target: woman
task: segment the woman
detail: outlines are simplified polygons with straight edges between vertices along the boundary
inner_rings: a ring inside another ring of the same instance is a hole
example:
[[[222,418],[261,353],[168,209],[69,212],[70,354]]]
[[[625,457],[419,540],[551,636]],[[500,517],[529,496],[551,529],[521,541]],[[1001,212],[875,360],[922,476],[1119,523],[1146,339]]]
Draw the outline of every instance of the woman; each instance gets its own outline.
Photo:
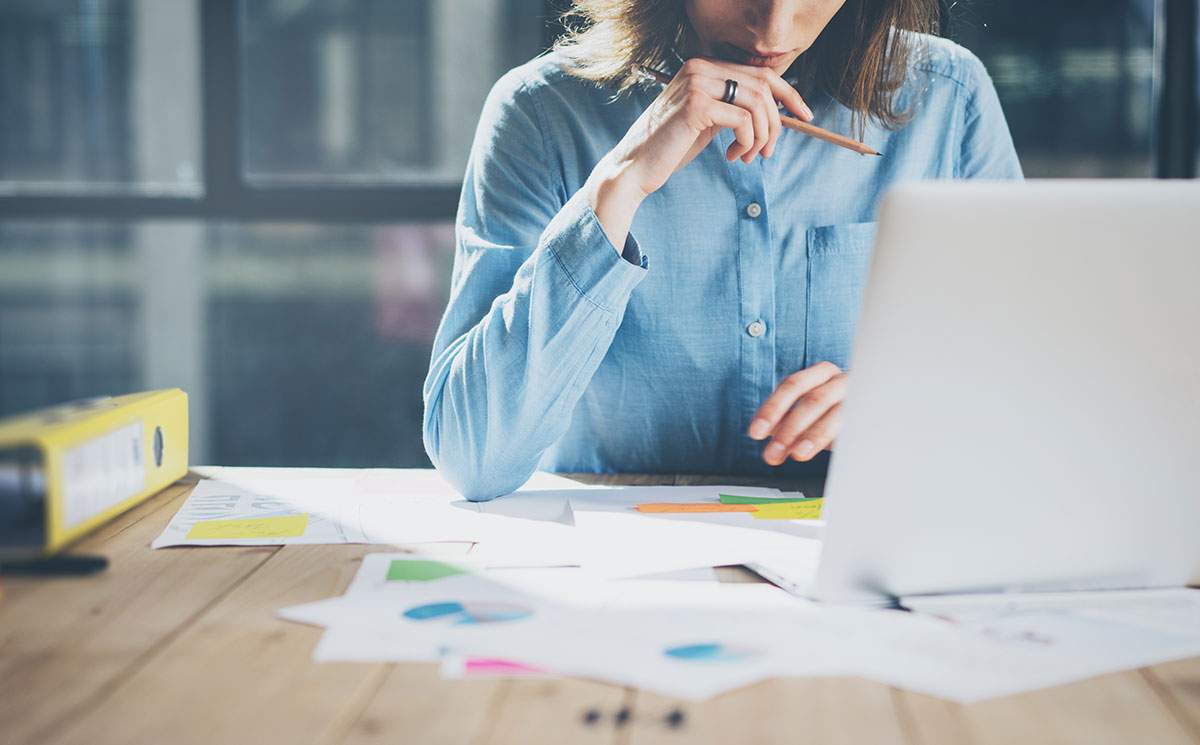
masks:
[[[836,435],[847,384],[846,364],[870,249],[878,199],[893,182],[936,178],[1021,178],[1020,168],[993,86],[980,61],[959,46],[925,33],[936,25],[936,0],[576,0],[575,9],[589,23],[546,54],[506,74],[485,103],[466,175],[457,221],[457,249],[449,304],[437,336],[425,388],[425,445],[433,462],[468,499],[488,499],[516,489],[537,467],[560,471],[778,473],[823,466]],[[781,127],[776,101],[794,115],[834,131],[858,134],[883,157],[862,156]],[[674,76],[665,87],[638,77],[639,64]]]

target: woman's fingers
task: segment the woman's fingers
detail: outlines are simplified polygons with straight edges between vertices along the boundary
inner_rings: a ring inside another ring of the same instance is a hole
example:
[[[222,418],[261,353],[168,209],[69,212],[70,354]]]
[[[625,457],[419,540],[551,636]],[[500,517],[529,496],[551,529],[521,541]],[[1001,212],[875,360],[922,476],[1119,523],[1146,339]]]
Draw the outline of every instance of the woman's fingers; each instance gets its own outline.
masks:
[[[680,71],[718,102],[725,94],[726,81],[732,79],[739,83],[733,104],[750,111],[754,128],[754,139],[752,147],[747,149],[740,144],[726,152],[730,161],[739,157],[748,164],[756,154],[769,157],[773,154],[782,129],[778,104],[782,103],[788,111],[806,121],[813,120],[813,113],[801,95],[777,73],[771,69],[703,58],[691,58]]]
[[[760,80],[768,89],[773,100],[781,103],[791,112],[805,121],[812,121],[813,113],[798,91],[794,88],[777,73],[770,69],[761,67],[729,64],[743,75]]]
[[[807,461],[823,450],[829,449],[840,432],[842,405],[840,403],[833,406],[804,432],[797,438],[789,453],[790,457],[797,461]]]
[[[770,136],[768,144],[763,151],[764,157],[770,158],[773,154],[779,137],[782,131],[782,124],[778,107],[774,105],[774,99],[768,88],[765,95],[770,126]]]
[[[744,110],[751,116],[753,138],[749,148],[744,147],[740,141],[737,146],[731,146],[725,155],[729,161],[740,158],[748,164],[755,156],[773,151],[774,142],[782,128],[778,113],[768,88],[755,78],[734,73],[714,65],[709,68],[702,68],[692,73],[690,80],[691,89],[723,103],[727,80],[740,78],[732,104],[728,104]]]
[[[795,89],[770,68],[736,64],[719,60],[693,58],[685,62],[679,73],[688,83],[690,90],[699,91],[719,102],[725,97],[726,80],[738,80],[737,94],[733,98],[733,106],[746,110],[750,115],[752,137],[748,146],[740,136],[736,145],[731,145],[724,155],[731,161],[741,158],[748,164],[757,155],[768,157],[774,155],[776,143],[783,129],[778,104],[782,102],[788,111],[807,121],[812,121],[812,110]]]
[[[774,71],[763,67],[737,66],[741,69],[733,74],[734,79],[739,79],[738,92],[747,86],[755,91],[755,107],[761,107],[766,116],[769,132],[767,143],[761,150],[761,156],[768,157],[774,155],[776,142],[784,129],[784,122],[780,121],[779,102],[785,103],[789,110],[795,110],[800,119],[807,121],[812,119],[812,112],[797,91]]]
[[[792,408],[773,430],[771,440],[763,453],[764,460],[772,465],[779,465],[806,439],[813,445],[809,432],[824,416],[844,399],[846,388],[846,374],[837,374],[824,383],[815,387],[800,397]]]
[[[809,121],[813,120],[813,113],[799,92],[776,72],[767,68],[718,62],[712,64],[716,67],[723,68],[727,77],[738,79],[740,85],[743,80],[757,80],[766,90],[776,111],[774,104],[777,101],[802,120]]]
[[[760,407],[751,422],[748,433],[751,438],[761,440],[770,435],[799,398],[814,388],[825,383],[835,376],[841,374],[841,370],[831,362],[821,362],[787,376]]]
[[[790,111],[805,121],[812,121],[813,113],[801,95],[790,85],[774,72],[770,70],[766,70],[762,78],[774,99],[779,101]]]
[[[732,129],[736,140],[731,144],[725,156],[731,161],[754,148],[755,139],[753,119],[749,112],[742,108],[714,100],[709,99],[705,105],[708,125]]]
[[[756,156],[760,154],[762,150],[771,140],[771,130],[767,104],[761,92],[752,84],[743,87],[740,83],[734,103],[750,112],[754,121],[754,147],[742,156],[743,162],[748,163]]]
[[[754,117],[756,138],[754,151],[743,156],[743,160],[748,163],[757,155],[767,156],[773,151],[776,140],[782,127],[779,118],[778,110],[768,87],[756,79],[751,79],[739,84],[735,103],[749,110]]]

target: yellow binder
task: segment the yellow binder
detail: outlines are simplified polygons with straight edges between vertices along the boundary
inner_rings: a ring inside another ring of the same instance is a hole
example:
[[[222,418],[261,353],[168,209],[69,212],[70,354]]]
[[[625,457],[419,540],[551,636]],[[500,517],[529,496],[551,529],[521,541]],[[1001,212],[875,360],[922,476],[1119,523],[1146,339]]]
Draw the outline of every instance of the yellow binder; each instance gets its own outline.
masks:
[[[89,399],[0,420],[0,560],[21,559],[49,555],[113,517],[139,503],[184,475],[188,466],[187,393],[177,388],[113,397]]]

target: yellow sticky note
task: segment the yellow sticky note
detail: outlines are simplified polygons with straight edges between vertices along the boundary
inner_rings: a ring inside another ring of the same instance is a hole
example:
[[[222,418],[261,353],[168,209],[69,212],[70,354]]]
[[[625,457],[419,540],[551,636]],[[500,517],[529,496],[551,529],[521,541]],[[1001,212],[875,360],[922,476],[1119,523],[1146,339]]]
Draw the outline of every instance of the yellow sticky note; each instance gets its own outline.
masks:
[[[759,519],[777,520],[794,519],[820,519],[824,499],[812,499],[806,501],[775,504],[756,505],[756,510],[752,513],[754,518]]]
[[[187,535],[187,539],[238,539],[298,537],[303,535],[307,527],[309,514],[292,515],[254,518],[206,520],[195,523]]]

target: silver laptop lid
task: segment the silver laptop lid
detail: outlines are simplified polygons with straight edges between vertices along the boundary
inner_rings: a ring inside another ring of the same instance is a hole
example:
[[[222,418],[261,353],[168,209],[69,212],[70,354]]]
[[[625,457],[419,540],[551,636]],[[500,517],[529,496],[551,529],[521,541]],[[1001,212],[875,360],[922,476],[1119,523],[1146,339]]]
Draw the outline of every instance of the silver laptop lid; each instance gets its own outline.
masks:
[[[1016,589],[1180,585],[1200,577],[1200,186],[1194,182],[1056,181],[1017,183],[937,182],[899,186],[886,197],[850,368],[851,386],[827,488],[825,541],[815,592],[823,599],[849,600],[865,592],[895,595]]]

